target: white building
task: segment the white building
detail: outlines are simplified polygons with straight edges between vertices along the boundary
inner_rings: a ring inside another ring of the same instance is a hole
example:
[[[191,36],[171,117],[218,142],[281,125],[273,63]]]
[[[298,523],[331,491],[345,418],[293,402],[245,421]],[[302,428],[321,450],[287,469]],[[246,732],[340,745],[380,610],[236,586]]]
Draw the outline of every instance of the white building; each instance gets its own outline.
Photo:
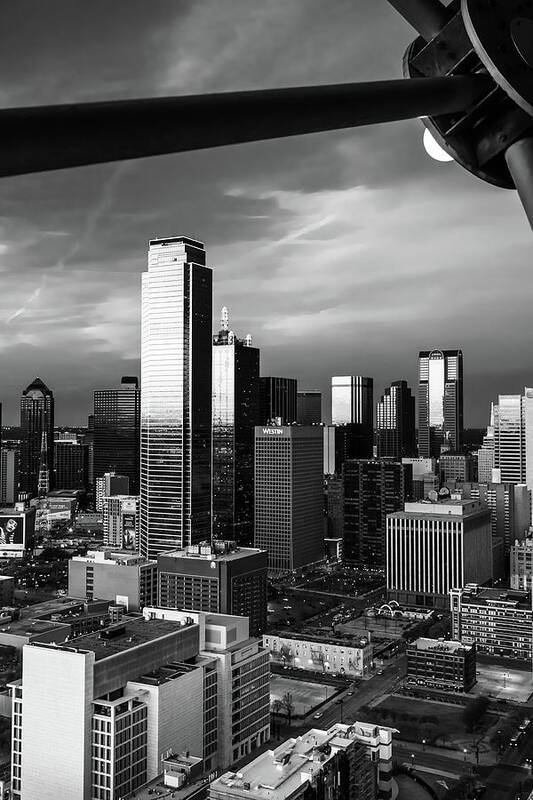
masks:
[[[510,583],[512,589],[530,591],[533,587],[533,538],[528,538],[521,541],[517,539],[510,550]]]
[[[275,632],[263,635],[263,644],[270,652],[271,660],[293,667],[323,673],[327,672],[336,674],[360,677],[367,673],[372,665],[372,646],[368,637],[341,635],[337,634],[325,637],[313,637],[303,634],[283,634]]]

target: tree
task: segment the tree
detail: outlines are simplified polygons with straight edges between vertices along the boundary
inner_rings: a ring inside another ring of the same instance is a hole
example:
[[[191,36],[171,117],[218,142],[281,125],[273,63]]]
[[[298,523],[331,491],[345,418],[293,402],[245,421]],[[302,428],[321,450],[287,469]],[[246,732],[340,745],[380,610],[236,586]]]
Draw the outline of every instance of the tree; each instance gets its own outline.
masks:
[[[291,724],[292,715],[294,712],[295,706],[294,706],[292,694],[288,692],[282,697],[282,705],[286,712],[288,720],[288,725],[290,728]]]
[[[485,714],[490,704],[489,699],[483,695],[476,697],[465,706],[463,713],[463,721],[468,732],[472,733]]]

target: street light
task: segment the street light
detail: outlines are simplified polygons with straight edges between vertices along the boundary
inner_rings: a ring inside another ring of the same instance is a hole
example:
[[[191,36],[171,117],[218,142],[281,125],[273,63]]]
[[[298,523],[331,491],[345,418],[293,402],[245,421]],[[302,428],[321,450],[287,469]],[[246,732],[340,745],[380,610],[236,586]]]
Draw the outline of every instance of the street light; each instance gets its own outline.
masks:
[[[411,755],[411,768],[414,768],[415,756],[415,755],[413,752]]]
[[[422,739],[423,751],[425,752],[426,739],[424,739],[426,738]]]
[[[467,759],[467,755],[468,751],[465,747],[463,750],[464,756],[464,761],[465,763]]]
[[[503,687],[505,690],[506,686],[506,679],[510,677],[509,673],[505,672],[503,675],[503,681],[504,679]]]

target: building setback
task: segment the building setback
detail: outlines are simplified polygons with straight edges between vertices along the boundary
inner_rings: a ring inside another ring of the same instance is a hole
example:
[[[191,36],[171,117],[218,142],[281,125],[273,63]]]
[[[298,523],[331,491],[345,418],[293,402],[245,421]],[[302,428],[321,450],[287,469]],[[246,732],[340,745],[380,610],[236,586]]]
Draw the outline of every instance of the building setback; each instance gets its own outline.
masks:
[[[387,515],[402,508],[405,501],[412,494],[412,466],[385,460],[350,460],[345,462],[343,469],[344,499],[344,557],[369,567],[384,567],[386,547],[385,543]]]
[[[109,471],[128,476],[130,483],[130,492],[138,495],[139,489],[140,438],[140,393],[138,377],[122,377],[120,388],[96,390],[94,394],[93,462],[94,478],[99,478]]]
[[[198,545],[191,545],[182,550],[165,553],[158,556],[158,605],[162,608],[191,610],[245,616],[249,618],[251,636],[258,636],[266,630],[267,616],[267,554],[264,550],[238,547],[235,542],[215,540]]]
[[[324,554],[323,532],[323,434],[321,426],[266,426],[255,428],[255,546],[268,551],[268,570],[276,573],[294,570],[321,560]]]
[[[420,638],[407,645],[407,674],[406,681],[407,685],[430,687],[434,689],[464,693],[468,693],[476,682],[476,644],[466,645],[458,641],[444,641],[427,638]]]
[[[206,266],[206,253],[202,243],[183,237],[150,240],[148,270],[142,277],[141,386],[140,550],[145,557],[155,558],[157,554],[208,539],[211,534],[211,464],[212,318],[212,270]]]
[[[386,571],[388,597],[406,605],[447,607],[449,592],[452,588],[474,582],[485,583],[492,579],[492,539],[489,510],[479,501],[441,499],[432,501],[409,502],[405,504],[405,510],[389,514],[387,520],[387,538]]]
[[[418,436],[419,455],[423,457],[439,457],[441,446],[447,443],[452,450],[457,451],[461,449],[463,432],[463,355],[461,350],[433,350],[419,352]]]
[[[229,328],[228,310],[224,307],[222,311],[221,329],[213,341],[213,380],[212,403],[213,448],[213,536],[217,539],[232,539],[243,545],[249,545],[253,543],[254,459],[254,428],[259,422],[259,372],[260,356],[259,349],[252,346],[251,335],[240,341]]]

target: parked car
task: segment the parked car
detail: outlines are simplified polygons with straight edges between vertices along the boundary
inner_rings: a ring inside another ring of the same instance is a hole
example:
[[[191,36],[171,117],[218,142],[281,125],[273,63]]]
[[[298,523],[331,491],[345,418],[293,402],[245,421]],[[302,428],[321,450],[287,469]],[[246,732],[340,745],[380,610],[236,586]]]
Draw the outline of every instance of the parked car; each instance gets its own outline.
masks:
[[[322,718],[324,716],[324,712],[317,712],[313,715],[313,719],[317,720]]]

